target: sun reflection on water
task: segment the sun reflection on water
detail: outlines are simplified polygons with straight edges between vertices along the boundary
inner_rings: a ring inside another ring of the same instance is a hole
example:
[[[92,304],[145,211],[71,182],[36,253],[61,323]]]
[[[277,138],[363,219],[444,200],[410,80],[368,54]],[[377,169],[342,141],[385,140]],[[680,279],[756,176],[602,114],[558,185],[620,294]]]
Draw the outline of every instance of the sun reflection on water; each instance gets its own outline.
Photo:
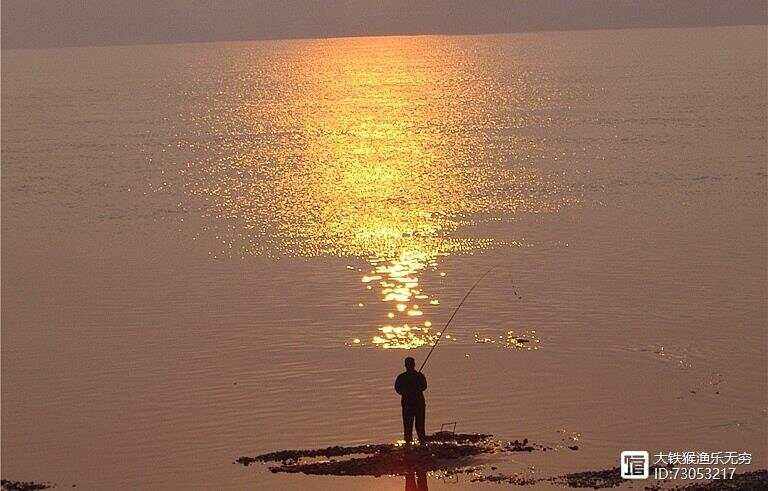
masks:
[[[380,334],[374,336],[371,342],[375,345],[384,348],[399,348],[410,349],[433,343],[439,333],[433,332],[431,321],[422,319],[424,312],[417,302],[424,300],[429,302],[429,296],[423,292],[419,285],[420,272],[427,267],[437,267],[436,258],[423,251],[411,250],[402,252],[397,258],[374,265],[373,275],[363,277],[363,281],[375,279],[379,282],[382,300],[391,306],[386,315],[391,322],[379,327]]]
[[[247,254],[312,257],[325,255],[365,258],[371,269],[362,272],[361,282],[387,304],[386,316],[367,339],[351,339],[347,344],[409,349],[431,344],[440,333],[432,328],[429,312],[440,305],[439,299],[422,284],[425,271],[436,271],[441,257],[518,243],[522,237],[502,241],[466,233],[481,217],[501,219],[522,212],[553,212],[574,198],[539,173],[529,160],[536,154],[535,144],[508,134],[520,162],[500,161],[484,139],[484,129],[491,124],[494,104],[482,86],[472,81],[472,60],[444,48],[437,63],[427,38],[345,40],[344,50],[329,40],[302,44],[294,58],[282,59],[279,66],[291,66],[296,71],[288,73],[274,65],[253,67],[251,56],[231,61],[240,81],[221,93],[222,101],[203,110],[202,119],[218,139],[216,157],[188,164],[189,193],[205,200],[222,249],[210,252],[213,258]],[[266,89],[254,74],[273,79],[274,91]],[[269,99],[271,93],[280,94],[281,100]],[[457,87],[455,80],[467,79]]]

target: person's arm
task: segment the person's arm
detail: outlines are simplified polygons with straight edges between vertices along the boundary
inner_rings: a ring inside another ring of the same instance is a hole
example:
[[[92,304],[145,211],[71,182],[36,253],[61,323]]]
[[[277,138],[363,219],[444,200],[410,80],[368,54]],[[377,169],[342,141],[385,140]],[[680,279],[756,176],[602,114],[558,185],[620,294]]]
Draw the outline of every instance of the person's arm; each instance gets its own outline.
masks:
[[[427,388],[427,384],[426,377],[421,373],[419,373],[419,379],[421,391],[425,391]]]
[[[397,393],[402,395],[402,383],[401,376],[398,376],[396,379],[394,386],[394,388]]]

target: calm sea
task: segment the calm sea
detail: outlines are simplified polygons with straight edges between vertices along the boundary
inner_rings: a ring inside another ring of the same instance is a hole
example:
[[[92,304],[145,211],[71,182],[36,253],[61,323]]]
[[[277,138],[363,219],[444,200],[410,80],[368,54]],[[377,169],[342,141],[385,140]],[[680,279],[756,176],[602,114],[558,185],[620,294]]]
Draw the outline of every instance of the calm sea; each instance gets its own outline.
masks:
[[[288,478],[233,464],[235,457],[279,449],[395,440],[400,436],[399,401],[391,386],[406,354],[421,360],[464,293],[484,271],[495,267],[463,306],[426,368],[429,432],[456,420],[460,431],[487,432],[505,439],[524,438],[561,449],[555,452],[487,458],[484,463],[537,476],[614,467],[620,451],[752,451],[754,467],[768,464],[766,153],[766,27],[598,31],[455,37],[428,36],[2,51],[2,477],[94,489],[402,489],[404,478]],[[462,489],[475,484],[431,478],[430,489]]]

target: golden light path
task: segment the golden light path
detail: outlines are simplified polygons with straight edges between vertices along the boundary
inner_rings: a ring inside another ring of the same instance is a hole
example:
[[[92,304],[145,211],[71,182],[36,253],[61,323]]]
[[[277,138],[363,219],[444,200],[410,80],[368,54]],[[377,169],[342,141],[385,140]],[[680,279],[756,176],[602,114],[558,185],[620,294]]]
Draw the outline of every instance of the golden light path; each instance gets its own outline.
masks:
[[[202,120],[223,140],[221,154],[190,166],[190,193],[204,197],[210,204],[210,215],[218,220],[216,231],[224,247],[211,255],[270,254],[310,257],[325,255],[366,258],[371,269],[362,273],[361,282],[388,304],[387,314],[368,339],[349,340],[351,345],[371,344],[384,348],[415,348],[432,342],[438,333],[423,309],[440,303],[419,282],[426,269],[436,270],[441,257],[507,244],[487,238],[455,235],[461,227],[474,225],[476,214],[503,216],[521,212],[553,212],[572,198],[541,178],[533,166],[499,162],[483,140],[483,129],[494,106],[481,86],[472,83],[464,54],[444,49],[432,54],[430,38],[382,38],[307,42],[299,45],[296,55],[286,55],[267,64],[248,56],[232,62],[240,82],[223,91],[223,101],[208,107]],[[531,155],[536,148],[507,134],[507,142],[521,155]],[[258,84],[271,76],[274,84]]]

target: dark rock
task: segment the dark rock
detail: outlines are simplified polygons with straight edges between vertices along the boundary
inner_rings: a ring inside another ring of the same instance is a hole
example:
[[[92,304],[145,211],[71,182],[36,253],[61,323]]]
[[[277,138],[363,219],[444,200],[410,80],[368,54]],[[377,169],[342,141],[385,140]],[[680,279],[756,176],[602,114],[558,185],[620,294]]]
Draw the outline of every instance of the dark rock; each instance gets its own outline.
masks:
[[[47,489],[51,487],[51,483],[43,483],[18,481],[14,481],[3,479],[0,480],[0,485],[4,490],[9,491],[31,491],[38,490]]]
[[[454,467],[473,456],[491,451],[485,447],[472,445],[445,443],[410,448],[401,446],[396,449],[390,449],[365,457],[360,457],[337,461],[326,461],[273,466],[269,469],[274,472],[301,473],[313,475],[364,476],[403,475],[420,471],[432,471]]]

